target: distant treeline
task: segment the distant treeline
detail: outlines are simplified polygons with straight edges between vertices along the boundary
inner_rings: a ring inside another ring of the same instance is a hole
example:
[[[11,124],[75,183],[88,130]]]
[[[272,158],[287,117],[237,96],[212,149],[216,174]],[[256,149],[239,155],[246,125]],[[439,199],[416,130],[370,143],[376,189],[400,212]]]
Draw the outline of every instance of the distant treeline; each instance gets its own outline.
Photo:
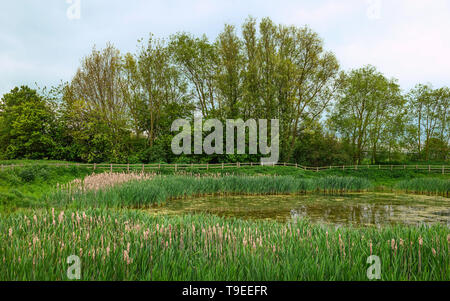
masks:
[[[151,35],[147,40],[140,40],[136,53],[123,54],[111,44],[84,57],[71,81],[52,88],[37,91],[25,86],[15,88],[3,96],[0,105],[0,159],[41,158],[88,162],[214,162],[257,161],[260,155],[192,155],[174,156],[170,147],[174,133],[170,132],[171,123],[178,118],[192,119],[195,113],[206,119],[280,119],[280,161],[316,166],[335,164],[357,164],[365,160],[373,163],[412,160],[448,160],[450,135],[449,107],[450,90],[447,86],[435,90],[430,84],[419,84],[409,91],[403,93],[396,79],[388,78],[369,65],[349,71],[342,71],[334,54],[324,49],[322,39],[311,28],[277,25],[266,17],[259,22],[249,17],[239,29],[227,24],[214,41],[184,33],[177,33],[165,39],[157,39]]]

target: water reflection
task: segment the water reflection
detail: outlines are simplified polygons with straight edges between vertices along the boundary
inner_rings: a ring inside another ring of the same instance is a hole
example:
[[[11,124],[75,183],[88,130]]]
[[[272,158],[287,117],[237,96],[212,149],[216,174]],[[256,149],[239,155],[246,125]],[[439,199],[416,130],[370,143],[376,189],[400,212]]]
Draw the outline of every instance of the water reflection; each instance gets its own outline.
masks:
[[[169,202],[166,206],[159,208],[153,208],[148,211],[154,214],[177,214],[201,212],[215,214],[220,216],[257,219],[267,219],[281,221],[297,221],[303,218],[307,218],[315,223],[326,224],[333,224],[337,226],[351,225],[356,226],[382,226],[388,224],[422,224],[441,223],[450,226],[450,200],[442,197],[420,196],[413,195],[377,193],[367,193],[363,194],[352,194],[341,196],[306,195],[274,196],[243,196],[221,197],[206,197],[194,199],[177,200]]]

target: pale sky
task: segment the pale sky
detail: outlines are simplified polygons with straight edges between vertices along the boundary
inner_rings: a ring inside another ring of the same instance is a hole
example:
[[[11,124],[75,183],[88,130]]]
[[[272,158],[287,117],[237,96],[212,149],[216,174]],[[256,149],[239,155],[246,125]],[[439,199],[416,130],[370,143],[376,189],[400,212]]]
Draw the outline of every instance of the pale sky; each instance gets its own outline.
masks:
[[[148,1],[129,0],[125,1],[78,0],[51,0],[42,1],[24,0],[0,0],[0,96],[8,92],[15,86],[26,84],[33,88],[56,85],[61,81],[69,81],[75,73],[82,57],[89,54],[95,44],[98,48],[103,48],[109,40],[124,53],[135,52],[138,38],[147,38],[150,31],[157,37],[166,37],[179,31],[186,31],[199,36],[205,34],[213,40],[223,28],[225,22],[239,27],[249,15],[259,19],[267,16],[277,23],[302,26],[307,24],[324,39],[326,49],[335,52],[343,70],[362,67],[367,64],[373,65],[388,77],[396,77],[405,91],[418,83],[430,83],[437,87],[450,86],[450,0],[440,0],[326,0],[318,1],[284,0],[267,1],[257,0],[182,0]],[[79,1],[80,14],[77,20],[76,4]]]

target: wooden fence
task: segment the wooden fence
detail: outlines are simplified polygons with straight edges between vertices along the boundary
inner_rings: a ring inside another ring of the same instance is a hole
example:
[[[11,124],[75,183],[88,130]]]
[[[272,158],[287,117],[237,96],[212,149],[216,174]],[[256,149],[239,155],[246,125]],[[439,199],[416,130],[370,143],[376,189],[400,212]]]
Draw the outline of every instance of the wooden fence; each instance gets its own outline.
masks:
[[[448,174],[450,170],[450,165],[335,165],[316,167],[303,166],[293,163],[275,163],[265,164],[253,162],[247,163],[203,163],[197,164],[193,163],[177,164],[154,163],[150,164],[117,164],[103,163],[99,164],[93,163],[36,163],[40,165],[63,167],[67,168],[72,166],[92,168],[93,170],[118,171],[143,171],[141,172],[165,169],[172,169],[176,171],[196,168],[209,170],[246,167],[269,166],[282,166],[291,167],[318,172],[320,171],[332,169],[347,170],[354,170],[367,169],[371,170],[375,169],[386,170],[422,170],[430,172],[438,172],[444,174]],[[0,164],[0,170],[9,169],[19,167],[31,166],[34,164],[27,163],[22,164]]]

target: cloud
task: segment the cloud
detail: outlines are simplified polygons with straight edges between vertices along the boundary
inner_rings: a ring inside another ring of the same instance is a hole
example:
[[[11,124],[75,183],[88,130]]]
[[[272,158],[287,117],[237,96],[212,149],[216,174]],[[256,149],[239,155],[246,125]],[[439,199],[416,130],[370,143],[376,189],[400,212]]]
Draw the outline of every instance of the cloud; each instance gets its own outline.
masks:
[[[450,81],[450,59],[448,55],[450,48],[450,22],[450,11],[448,3],[444,1],[429,1],[401,1],[397,5],[383,4],[383,18],[375,23],[370,31],[362,32],[349,43],[344,43],[336,46],[335,51],[343,66],[347,68],[355,68],[367,64],[373,65],[390,77],[397,77],[404,88],[409,88],[418,83],[431,82],[438,86],[447,85]]]
[[[372,64],[388,76],[398,78],[405,90],[420,82],[430,82],[437,86],[450,83],[450,67],[450,3],[444,0],[402,0],[394,1],[380,0],[380,19],[370,19],[367,11],[375,0],[366,1],[354,0],[343,1],[331,0],[312,1],[300,0],[268,0],[226,1],[220,0],[114,1],[81,0],[81,20],[68,20],[66,13],[68,5],[65,0],[49,0],[44,3],[29,0],[2,2],[0,9],[0,95],[21,84],[56,85],[62,80],[69,80],[76,70],[82,57],[89,54],[94,44],[101,49],[109,40],[123,52],[136,51],[137,38],[146,38],[150,32],[160,37],[166,37],[178,31],[187,31],[197,35],[205,34],[213,40],[223,28],[224,23],[235,24],[238,29],[249,14],[258,19],[269,16],[277,23],[301,26],[307,24],[323,38],[327,49],[335,52],[343,68],[347,69]]]

